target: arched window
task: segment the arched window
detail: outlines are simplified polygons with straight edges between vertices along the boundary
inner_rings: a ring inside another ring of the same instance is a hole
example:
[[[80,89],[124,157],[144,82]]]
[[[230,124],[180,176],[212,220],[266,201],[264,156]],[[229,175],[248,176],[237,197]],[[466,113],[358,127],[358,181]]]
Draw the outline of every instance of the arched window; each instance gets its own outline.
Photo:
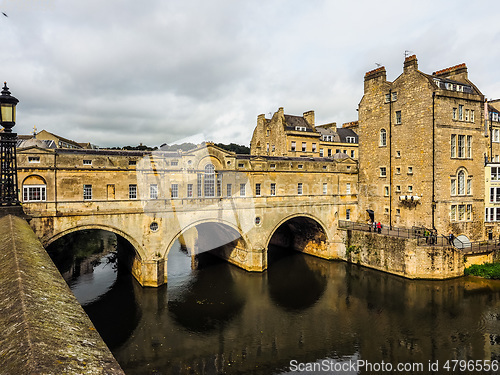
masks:
[[[204,181],[204,196],[207,197],[214,197],[215,195],[215,172],[214,165],[212,164],[208,164],[205,166]]]
[[[23,202],[35,202],[46,201],[46,182],[41,176],[32,175],[28,177],[23,181]]]
[[[381,129],[380,132],[380,136],[379,145],[382,146],[386,146],[387,144],[387,136],[386,131],[385,129]]]
[[[465,195],[465,173],[462,169],[458,174],[458,195]]]

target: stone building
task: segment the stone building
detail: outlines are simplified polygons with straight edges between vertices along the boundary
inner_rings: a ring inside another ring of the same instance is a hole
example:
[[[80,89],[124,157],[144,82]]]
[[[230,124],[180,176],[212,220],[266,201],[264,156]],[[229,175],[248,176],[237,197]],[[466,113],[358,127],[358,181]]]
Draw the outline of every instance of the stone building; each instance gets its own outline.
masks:
[[[357,134],[351,129],[337,128],[335,123],[320,125],[315,125],[315,116],[314,111],[305,112],[302,116],[289,115],[284,113],[282,106],[270,119],[266,119],[264,114],[259,115],[257,119],[257,125],[254,131],[250,145],[252,155],[303,157],[332,157],[337,153],[342,153],[353,159],[358,159],[358,141]]]
[[[359,104],[359,125],[356,129],[360,139],[359,152],[359,192],[360,212],[373,211],[376,220],[386,225],[407,227],[418,226],[437,230],[439,234],[453,233],[474,240],[484,238],[484,187],[485,177],[484,158],[488,145],[488,135],[483,122],[484,96],[468,78],[467,67],[462,64],[426,75],[418,69],[417,57],[413,55],[405,59],[403,73],[392,82],[387,80],[385,67],[366,72],[364,80],[364,94]],[[364,220],[370,220],[367,213]]]

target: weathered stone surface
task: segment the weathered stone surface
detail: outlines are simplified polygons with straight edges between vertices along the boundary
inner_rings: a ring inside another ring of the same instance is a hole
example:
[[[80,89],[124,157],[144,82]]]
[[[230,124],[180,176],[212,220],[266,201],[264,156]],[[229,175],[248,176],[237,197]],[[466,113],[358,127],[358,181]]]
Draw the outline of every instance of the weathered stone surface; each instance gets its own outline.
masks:
[[[92,323],[69,289],[28,223],[20,218],[9,215],[0,219],[0,325],[2,329],[0,336],[0,374],[124,374],[120,367],[95,329]]]
[[[346,251],[345,260],[379,270],[412,279],[445,279],[462,276],[464,272],[464,257],[461,251],[453,247],[418,246],[416,239],[399,238],[358,231],[347,230],[345,235]]]

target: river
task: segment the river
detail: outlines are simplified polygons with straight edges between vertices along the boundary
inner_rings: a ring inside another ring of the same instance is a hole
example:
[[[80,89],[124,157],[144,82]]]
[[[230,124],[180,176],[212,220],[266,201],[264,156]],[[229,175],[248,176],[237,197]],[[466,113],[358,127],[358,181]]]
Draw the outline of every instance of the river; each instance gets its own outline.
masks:
[[[159,288],[142,288],[131,276],[124,258],[130,248],[108,231],[86,231],[55,243],[47,250],[127,375],[142,374],[366,374],[403,373],[407,374],[500,373],[496,368],[480,372],[478,366],[494,365],[500,358],[500,283],[471,277],[442,281],[409,280],[347,263],[323,260],[284,249],[270,249],[276,258],[265,273],[250,273],[212,257],[204,259],[201,269],[191,270],[191,258],[176,244],[168,257],[168,284]],[[477,366],[461,372],[459,366]]]

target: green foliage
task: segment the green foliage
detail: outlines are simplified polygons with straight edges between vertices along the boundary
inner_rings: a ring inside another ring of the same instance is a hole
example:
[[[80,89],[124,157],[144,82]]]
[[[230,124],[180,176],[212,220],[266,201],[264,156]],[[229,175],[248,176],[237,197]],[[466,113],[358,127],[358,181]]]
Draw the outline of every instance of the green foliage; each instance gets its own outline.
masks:
[[[233,143],[228,144],[228,145],[221,143],[216,143],[215,146],[231,152],[235,152],[237,154],[250,154],[250,148],[246,146]]]
[[[359,254],[360,250],[360,248],[354,245],[351,245],[346,247],[346,257],[349,258],[351,253],[354,254]]]
[[[473,265],[465,269],[464,275],[471,275],[483,277],[489,279],[500,279],[500,263],[486,263],[481,265]]]

